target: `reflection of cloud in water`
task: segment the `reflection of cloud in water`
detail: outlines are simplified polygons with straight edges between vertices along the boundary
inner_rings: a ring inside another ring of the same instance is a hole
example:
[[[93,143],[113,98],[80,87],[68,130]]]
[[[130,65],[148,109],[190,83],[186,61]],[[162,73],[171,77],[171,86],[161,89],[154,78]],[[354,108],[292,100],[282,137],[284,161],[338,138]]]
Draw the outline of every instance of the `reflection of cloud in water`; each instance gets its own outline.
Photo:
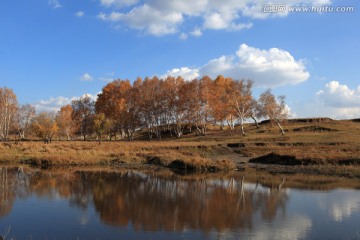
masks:
[[[264,239],[304,239],[307,233],[311,230],[312,224],[311,219],[306,216],[302,215],[294,215],[276,220],[270,225],[263,225],[256,228],[259,230],[255,230],[254,233],[249,235],[249,239],[255,239],[259,240]],[[276,227],[274,226],[276,223]]]
[[[275,239],[288,240],[305,239],[307,234],[307,233],[311,231],[312,225],[311,219],[304,215],[293,215],[275,220],[271,223],[257,222],[256,226],[248,232],[246,232],[250,230],[244,230],[240,235],[240,239],[254,239],[252,240]],[[211,233],[210,238],[213,239],[219,238],[222,239],[234,239],[238,237],[240,232],[235,232],[229,229],[218,232],[215,231]]]
[[[88,224],[90,220],[90,219],[86,212],[83,212],[80,218],[79,217],[79,221],[80,225],[84,225],[83,226]]]
[[[360,195],[359,193],[347,192],[344,195],[344,191],[335,191],[337,192],[328,193],[332,196],[327,197],[325,201],[322,201],[319,203],[322,208],[325,208],[328,213],[329,216],[335,221],[340,222],[348,218],[353,214],[357,212],[360,212]]]

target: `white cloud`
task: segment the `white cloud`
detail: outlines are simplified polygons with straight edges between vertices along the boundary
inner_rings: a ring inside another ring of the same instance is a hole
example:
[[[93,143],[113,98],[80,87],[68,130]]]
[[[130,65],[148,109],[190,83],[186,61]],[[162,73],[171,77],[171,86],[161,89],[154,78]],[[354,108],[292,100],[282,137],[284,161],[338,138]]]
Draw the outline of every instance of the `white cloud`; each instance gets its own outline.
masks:
[[[101,13],[97,16],[103,20],[113,22],[123,22],[127,26],[131,28],[139,30],[145,33],[153,35],[158,36],[169,34],[177,32],[177,26],[183,21],[183,17],[181,13],[174,12],[170,12],[164,13],[145,4],[138,7],[133,8],[130,12],[126,13],[113,12],[109,14]]]
[[[200,68],[193,69],[186,67],[179,69],[175,68],[167,72],[167,74],[174,74],[174,72],[179,74],[196,73],[197,76],[203,76],[207,75],[213,78],[222,75],[236,79],[253,79],[256,87],[273,87],[285,85],[291,85],[298,84],[307,80],[310,75],[306,70],[305,66],[302,60],[295,60],[293,56],[288,52],[284,50],[276,48],[272,48],[268,50],[264,50],[252,47],[251,47],[243,43],[235,55],[225,56],[225,55],[210,61]]]
[[[210,62],[201,68],[201,75],[208,75],[212,77],[215,77],[220,74],[237,79],[245,78],[246,79],[253,79],[255,82],[255,86],[268,87],[273,87],[291,84],[297,84],[306,81],[310,75],[306,70],[303,60],[296,61],[290,53],[284,50],[276,48],[272,48],[268,50],[259,49],[242,44],[237,52],[235,56],[225,56],[209,61]]]
[[[52,97],[49,99],[45,100],[41,100],[37,102],[34,104],[33,105],[35,108],[37,112],[41,112],[45,111],[50,112],[55,112],[59,110],[61,106],[64,106],[70,103],[71,101],[72,100],[66,97],[60,96],[58,97]]]
[[[205,17],[204,27],[206,28],[213,29],[224,29],[228,27],[230,22],[234,19],[233,18],[230,13],[230,15],[223,15],[219,13],[215,12],[216,13],[212,13]]]
[[[138,0],[100,0],[100,3],[102,6],[109,7],[113,6],[118,8],[126,6],[134,5],[134,4],[138,3]]]
[[[323,105],[323,111],[326,110],[331,118],[342,119],[360,118],[360,84],[356,89],[352,89],[345,85],[340,84],[340,82],[336,81],[331,81],[325,85],[325,89],[318,91],[316,94],[318,102],[319,100],[319,105]]]
[[[191,69],[187,67],[183,67],[179,69],[177,68],[173,69],[168,71],[165,75],[161,76],[161,78],[166,78],[166,76],[171,76],[176,77],[180,76],[184,78],[186,80],[192,80],[199,77],[199,70],[197,69]]]
[[[189,36],[185,33],[181,33],[179,36],[180,39],[182,40],[186,40],[188,37]]]
[[[235,12],[231,11],[227,12],[215,12],[204,16],[204,26],[203,24],[204,29],[208,29],[219,30],[223,29],[233,31],[250,28],[252,27],[252,23],[236,23],[235,19],[239,19],[239,15]]]
[[[199,37],[203,35],[201,34],[203,34],[201,29],[199,28],[195,28],[194,30],[190,32],[190,36],[191,35],[195,37]]]
[[[320,90],[317,94],[324,102],[327,106],[340,108],[351,107],[360,107],[360,85],[355,89],[351,89],[346,85],[342,85],[337,81],[331,81],[325,85],[325,89],[324,90]]]
[[[80,77],[80,80],[83,81],[92,81],[93,79],[93,78],[89,73],[85,73],[84,75]]]
[[[62,6],[58,0],[49,0],[48,3],[53,9],[61,8]]]
[[[72,98],[61,96],[57,96],[59,97],[52,97],[46,100],[41,100],[32,104],[35,108],[37,112],[55,112],[59,111],[61,107],[71,103],[72,99],[73,100],[79,99],[79,97],[70,97]],[[94,101],[96,101],[97,97],[97,94],[85,94],[80,97],[83,97],[87,96],[89,97]]]
[[[84,12],[83,11],[79,11],[75,13],[75,16],[80,18],[84,16]]]
[[[286,112],[288,116],[288,118],[292,119],[293,118],[297,118],[297,113],[292,110],[289,105],[285,104],[285,108],[284,112]]]
[[[141,1],[135,0],[100,0],[100,4],[109,12],[98,14],[99,19],[116,23],[132,29],[136,29],[148,34],[159,36],[176,33],[185,21],[199,25],[199,20],[201,21],[200,25],[201,27],[197,33],[202,32],[207,29],[216,30],[229,30],[234,31],[252,27],[251,19],[263,19],[275,17],[283,17],[289,15],[288,11],[276,13],[268,13],[264,12],[264,4],[284,4],[284,2],[279,0],[249,0],[245,1],[241,0],[229,0],[225,1],[213,0],[183,0],[179,1],[147,0]],[[285,4],[293,6],[302,5],[300,6],[327,5],[331,4],[331,0],[288,0]],[[191,28],[194,28],[191,23],[187,25]]]

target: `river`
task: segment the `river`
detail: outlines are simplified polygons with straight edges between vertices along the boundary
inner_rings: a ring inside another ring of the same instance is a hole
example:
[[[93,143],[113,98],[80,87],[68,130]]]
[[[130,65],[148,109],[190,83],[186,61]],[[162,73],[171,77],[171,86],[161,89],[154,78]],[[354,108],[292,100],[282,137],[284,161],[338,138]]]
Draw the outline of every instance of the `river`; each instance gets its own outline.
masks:
[[[177,174],[167,170],[135,170],[110,168],[68,168],[40,169],[21,166],[0,166],[0,234],[7,239],[355,239],[360,240],[360,184],[358,180],[303,175],[289,176],[275,176],[262,172],[238,172],[195,175]]]

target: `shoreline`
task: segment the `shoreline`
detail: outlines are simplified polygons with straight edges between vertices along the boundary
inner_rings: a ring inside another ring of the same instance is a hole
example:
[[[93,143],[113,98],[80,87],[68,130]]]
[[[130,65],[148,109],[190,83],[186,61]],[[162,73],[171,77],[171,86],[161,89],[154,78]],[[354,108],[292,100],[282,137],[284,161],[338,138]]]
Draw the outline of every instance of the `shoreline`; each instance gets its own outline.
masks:
[[[318,175],[336,176],[352,178],[360,178],[360,122],[348,120],[311,121],[305,118],[304,122],[300,120],[288,121],[284,127],[287,134],[283,135],[279,134],[278,129],[269,123],[260,124],[259,128],[254,124],[246,124],[246,135],[242,136],[240,128],[230,129],[220,129],[216,126],[212,126],[207,132],[206,136],[193,133],[185,135],[179,138],[168,136],[160,141],[155,140],[149,141],[144,140],[145,132],[139,132],[134,141],[119,140],[115,141],[66,141],[54,140],[51,144],[46,144],[40,141],[16,141],[0,142],[0,162],[26,164],[45,168],[53,166],[87,166],[94,165],[101,166],[146,167],[151,166],[181,170],[188,172],[211,172],[253,169],[260,171],[267,171],[274,174],[292,174],[296,173]]]
[[[287,175],[296,174],[315,175],[354,178],[360,178],[360,159],[329,159],[323,162],[316,159],[299,159],[289,154],[284,155],[275,153],[276,149],[268,154],[256,156],[249,156],[249,150],[244,143],[218,143],[202,142],[198,143],[190,142],[132,142],[105,142],[101,144],[94,142],[69,142],[55,141],[51,144],[45,144],[37,142],[0,142],[0,161],[1,165],[10,164],[18,164],[32,166],[45,169],[49,168],[77,166],[81,167],[90,166],[108,166],[129,169],[140,169],[144,170],[165,169],[189,173],[202,173],[227,172],[235,170],[241,172],[251,169],[270,173]]]

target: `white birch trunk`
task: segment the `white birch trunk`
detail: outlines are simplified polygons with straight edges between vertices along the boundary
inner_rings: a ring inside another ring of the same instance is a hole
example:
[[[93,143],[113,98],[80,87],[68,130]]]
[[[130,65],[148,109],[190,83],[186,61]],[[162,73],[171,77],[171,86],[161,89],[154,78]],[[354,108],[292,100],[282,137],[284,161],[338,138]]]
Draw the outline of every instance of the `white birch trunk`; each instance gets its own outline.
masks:
[[[277,124],[281,130],[282,135],[285,135],[285,131],[284,130],[280,124],[280,123],[278,120]]]
[[[242,117],[240,118],[241,132],[242,136],[245,136],[244,127],[244,119]]]

